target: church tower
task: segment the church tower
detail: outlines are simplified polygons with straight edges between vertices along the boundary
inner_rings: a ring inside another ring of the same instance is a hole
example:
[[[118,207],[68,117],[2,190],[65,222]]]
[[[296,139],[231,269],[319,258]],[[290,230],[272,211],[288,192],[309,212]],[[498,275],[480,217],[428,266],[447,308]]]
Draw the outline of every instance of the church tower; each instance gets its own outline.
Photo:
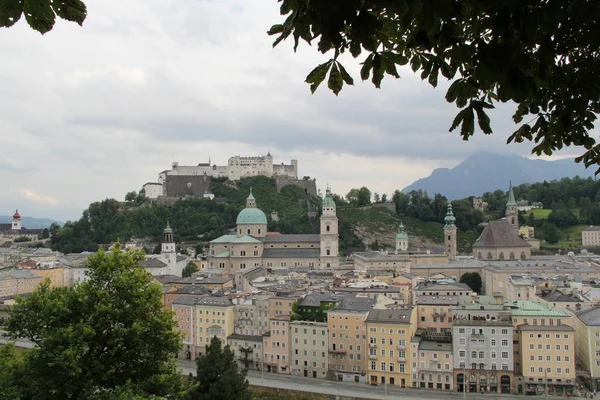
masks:
[[[339,263],[338,236],[338,219],[336,215],[336,206],[331,194],[331,191],[329,185],[327,185],[326,195],[322,204],[322,215],[320,219],[320,269],[329,269],[338,267]]]
[[[457,252],[457,229],[455,225],[455,221],[456,219],[453,214],[452,205],[449,201],[447,208],[447,213],[444,220],[445,221],[444,230],[444,239],[445,251],[451,260],[455,259]]]
[[[12,219],[11,229],[15,231],[21,230],[22,226],[21,217],[17,209]]]
[[[170,226],[168,221],[167,225],[163,232],[163,240],[161,248],[161,259],[167,266],[167,273],[172,275],[176,264],[176,247],[174,239],[173,231]]]
[[[515,235],[518,235],[518,211],[512,186],[511,181],[509,184],[508,199],[505,210],[505,216],[508,223]]]
[[[405,230],[404,226],[402,222],[400,222],[398,234],[397,232],[395,240],[396,242],[396,247],[395,254],[398,254],[400,252],[404,252],[408,251],[408,236]]]

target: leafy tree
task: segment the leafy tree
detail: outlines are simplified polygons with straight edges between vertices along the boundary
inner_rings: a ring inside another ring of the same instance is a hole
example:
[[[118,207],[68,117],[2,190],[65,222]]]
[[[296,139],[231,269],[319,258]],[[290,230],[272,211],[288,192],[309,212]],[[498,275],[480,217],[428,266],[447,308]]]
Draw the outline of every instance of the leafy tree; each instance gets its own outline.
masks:
[[[379,203],[380,201],[380,197],[379,193],[374,193],[373,195],[374,203]]]
[[[246,378],[246,370],[240,371],[238,369],[233,351],[228,346],[222,347],[222,343],[217,337],[213,337],[209,345],[206,346],[206,353],[197,357],[197,379],[199,383],[191,396],[191,400],[249,400],[252,398],[249,388],[249,384]]]
[[[557,243],[560,239],[560,232],[555,224],[548,222],[546,222],[542,227],[542,236],[547,242],[552,244]]]
[[[7,325],[7,330],[12,338],[26,337],[37,346],[25,354],[26,387],[22,388],[25,398],[56,399],[57,395],[66,399],[86,399],[121,390],[133,391],[141,396],[162,396],[169,395],[173,398],[184,398],[185,390],[173,357],[181,346],[172,313],[164,309],[161,288],[138,263],[144,256],[139,252],[121,252],[119,243],[110,255],[101,250],[88,259],[89,280],[75,286],[66,288],[51,288],[48,280],[26,299],[18,298]]]
[[[182,276],[183,278],[190,277],[193,273],[198,271],[198,269],[195,263],[191,262],[188,262],[186,266],[183,270],[182,272]]]
[[[32,240],[31,239],[25,236],[21,236],[14,239],[15,244],[16,243],[28,242]]]
[[[460,283],[462,283],[466,284],[475,292],[479,293],[481,292],[482,284],[482,280],[480,274],[476,272],[472,272],[468,273],[464,273],[461,277],[460,279]]]
[[[358,191],[358,204],[359,206],[363,206],[371,204],[371,192],[367,187],[363,186]]]
[[[4,0],[0,2],[0,27],[9,27],[15,24],[21,17],[24,13],[27,22],[33,29],[43,34],[49,31],[53,28],[57,16],[68,21],[76,22],[81,26],[87,15],[87,10],[85,4],[80,0]]]
[[[359,189],[353,188],[347,193],[346,198],[349,204],[355,206],[359,204]]]
[[[3,368],[0,368],[0,400],[9,400],[22,399],[24,393],[23,388],[28,384],[23,379],[26,374],[23,355],[15,350],[14,344],[0,345],[0,364]]]
[[[132,192],[128,192],[125,196],[125,201],[128,202],[134,202],[138,196],[138,194],[134,191],[130,191]]]
[[[50,232],[48,228],[44,228],[41,233],[42,239],[46,239],[50,237]]]
[[[383,193],[381,196],[381,201],[382,203],[386,203],[387,201],[387,194]]]
[[[509,137],[508,142],[535,141],[534,154],[547,154],[568,145],[582,146],[587,151],[578,159],[587,165],[600,164],[600,146],[590,134],[600,108],[600,87],[594,84],[600,63],[597,53],[600,43],[600,29],[594,16],[600,15],[600,2],[572,0],[533,2],[506,0],[484,1],[421,1],[337,0],[322,2],[283,0],[280,10],[287,20],[270,28],[269,34],[277,36],[274,46],[292,35],[296,51],[301,39],[309,43],[317,42],[316,50],[324,54],[332,51],[332,57],[309,73],[306,80],[313,92],[327,78],[328,88],[337,95],[345,84],[352,85],[353,79],[340,62],[340,56],[345,53],[362,60],[361,80],[370,79],[378,89],[385,75],[399,78],[398,66],[408,65],[435,88],[440,78],[453,81],[446,93],[446,99],[462,109],[451,124],[450,131],[460,127],[460,135],[466,140],[475,133],[475,116],[481,131],[486,134],[493,133],[487,111],[497,102],[513,102],[518,105],[512,119],[517,123],[527,120]]]

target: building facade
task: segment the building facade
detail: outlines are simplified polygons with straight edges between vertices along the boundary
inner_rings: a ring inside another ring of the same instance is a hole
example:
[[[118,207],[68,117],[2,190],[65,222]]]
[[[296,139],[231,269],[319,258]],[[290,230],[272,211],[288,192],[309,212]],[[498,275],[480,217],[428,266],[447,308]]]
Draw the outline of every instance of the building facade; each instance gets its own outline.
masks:
[[[600,226],[590,226],[582,231],[582,247],[600,247]]]
[[[404,308],[388,309],[374,309],[370,311],[366,319],[368,354],[368,383],[372,385],[386,384],[404,387],[412,387],[411,365],[412,357],[410,343],[416,328],[417,311],[410,305]]]
[[[295,321],[290,322],[291,344],[291,374],[293,375],[323,379],[326,379],[328,371],[328,330],[327,323],[303,321]]]

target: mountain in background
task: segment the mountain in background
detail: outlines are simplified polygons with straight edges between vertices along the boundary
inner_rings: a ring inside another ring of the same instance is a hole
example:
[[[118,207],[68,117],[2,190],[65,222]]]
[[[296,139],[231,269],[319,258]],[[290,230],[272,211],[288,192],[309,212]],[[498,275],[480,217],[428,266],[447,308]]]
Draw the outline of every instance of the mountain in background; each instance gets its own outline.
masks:
[[[23,227],[30,229],[38,229],[49,228],[51,224],[56,222],[62,227],[64,223],[50,219],[46,218],[38,218],[22,216],[21,219]],[[4,215],[0,215],[0,223],[12,223],[12,215],[10,216]]]
[[[475,196],[480,196],[484,193],[500,189],[507,190],[511,180],[514,186],[524,183],[532,183],[578,176],[585,178],[594,176],[595,168],[585,168],[583,164],[575,163],[573,158],[552,161],[540,160],[532,160],[516,155],[503,155],[486,152],[480,152],[469,157],[456,167],[450,169],[446,168],[435,169],[430,176],[416,181],[402,190],[405,194],[413,190],[424,190],[431,196],[439,192],[451,200]]]

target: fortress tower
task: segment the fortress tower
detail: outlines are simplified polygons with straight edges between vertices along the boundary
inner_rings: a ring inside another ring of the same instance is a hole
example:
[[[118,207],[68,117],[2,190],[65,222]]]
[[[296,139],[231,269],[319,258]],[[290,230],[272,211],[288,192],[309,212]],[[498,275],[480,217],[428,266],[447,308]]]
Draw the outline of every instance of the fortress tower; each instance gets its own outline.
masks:
[[[447,208],[447,213],[445,218],[444,233],[444,245],[445,251],[448,255],[451,260],[455,259],[457,252],[457,229],[455,225],[455,221],[456,219],[453,214],[452,205],[449,201]]]
[[[328,269],[337,268],[339,264],[338,221],[336,213],[336,205],[332,197],[330,188],[328,184],[325,198],[323,199],[322,208],[322,215],[320,219],[320,269]]]

